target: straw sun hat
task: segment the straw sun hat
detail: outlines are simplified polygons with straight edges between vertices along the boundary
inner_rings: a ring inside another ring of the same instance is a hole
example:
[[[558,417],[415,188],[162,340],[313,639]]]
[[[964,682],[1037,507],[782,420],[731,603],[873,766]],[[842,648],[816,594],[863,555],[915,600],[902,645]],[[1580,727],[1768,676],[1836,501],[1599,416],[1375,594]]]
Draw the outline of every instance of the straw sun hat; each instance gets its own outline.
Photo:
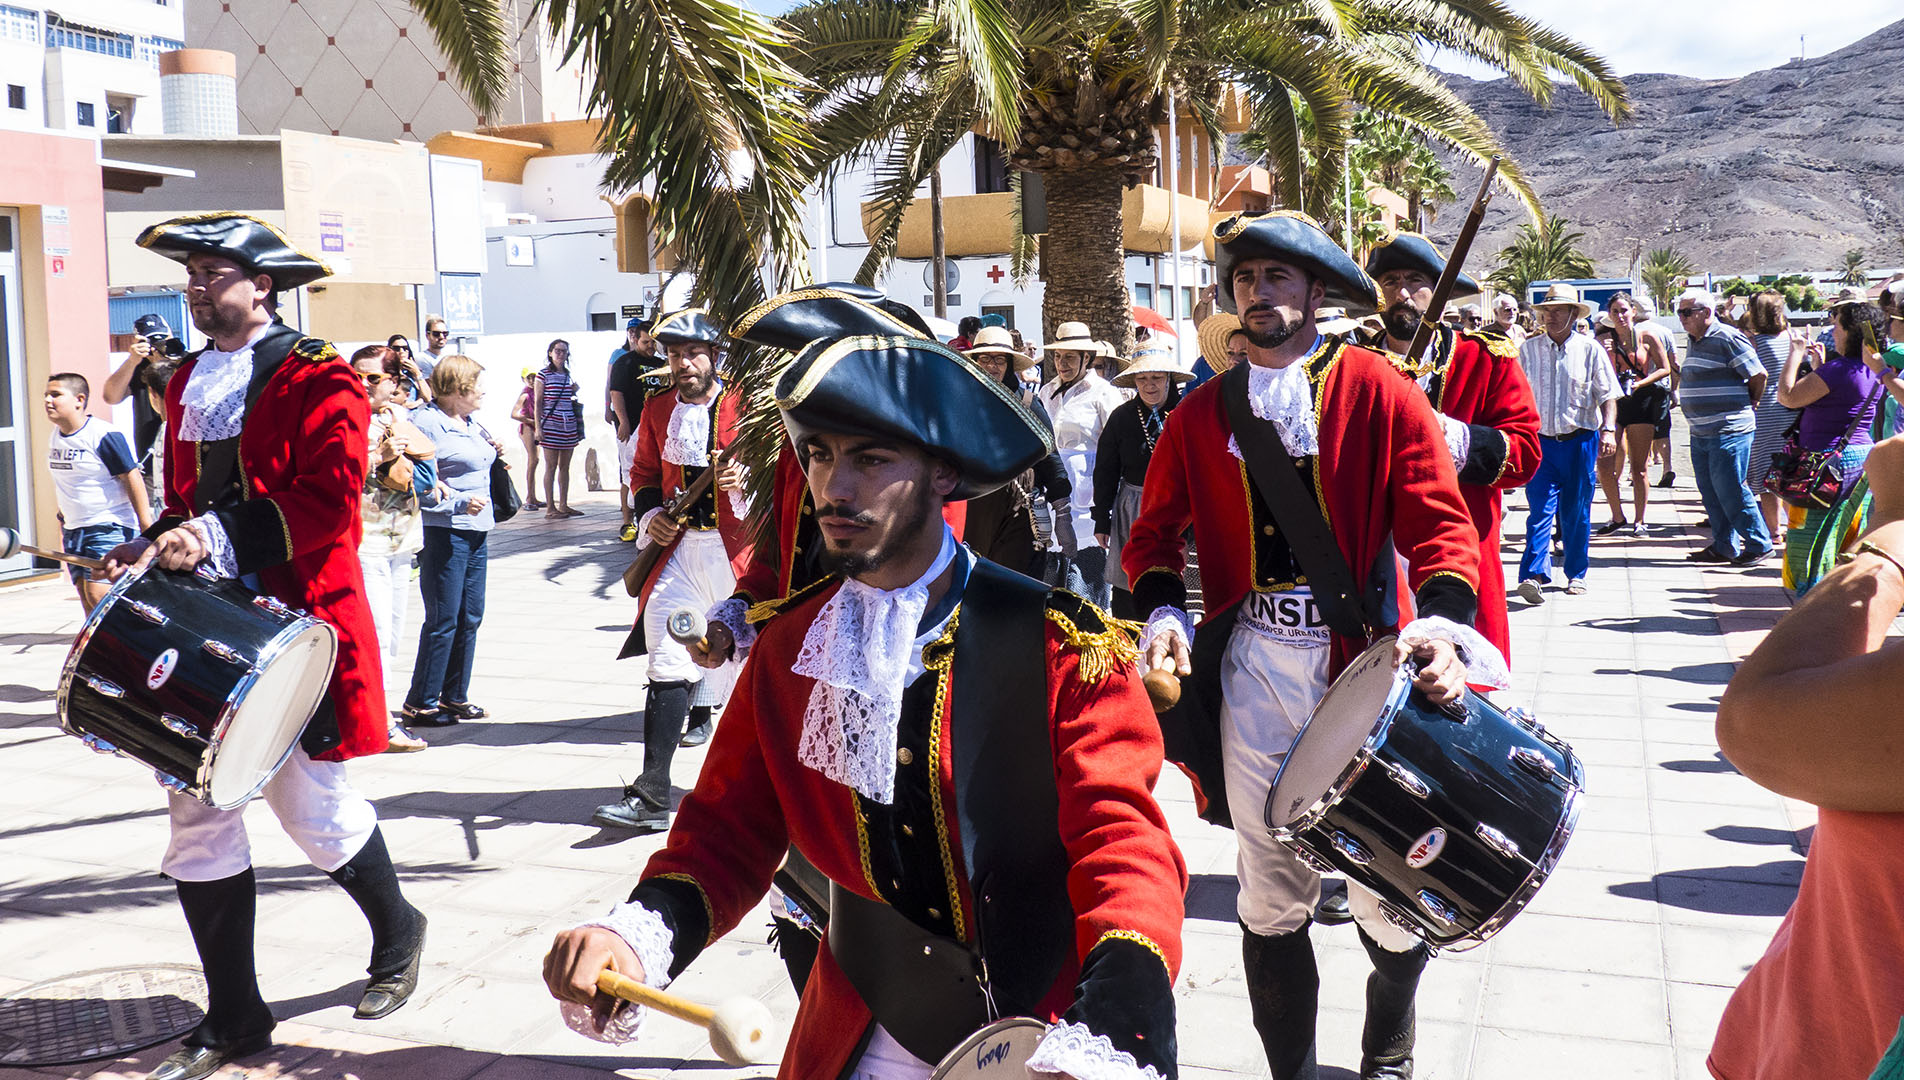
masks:
[[[1179,365],[1171,349],[1159,344],[1142,344],[1131,353],[1129,365],[1112,379],[1113,385],[1127,389],[1134,389],[1135,377],[1141,374],[1163,373],[1168,375],[1173,383],[1181,383],[1194,378],[1193,373]]]
[[[1046,351],[1064,350],[1081,351],[1098,354],[1102,343],[1092,338],[1088,325],[1082,322],[1070,321],[1059,324],[1054,341],[1043,346]]]
[[[973,347],[963,351],[969,358],[987,355],[1001,355],[1006,357],[1012,371],[1021,372],[1033,367],[1038,361],[1015,348],[1011,334],[1004,326],[984,326],[975,336]]]

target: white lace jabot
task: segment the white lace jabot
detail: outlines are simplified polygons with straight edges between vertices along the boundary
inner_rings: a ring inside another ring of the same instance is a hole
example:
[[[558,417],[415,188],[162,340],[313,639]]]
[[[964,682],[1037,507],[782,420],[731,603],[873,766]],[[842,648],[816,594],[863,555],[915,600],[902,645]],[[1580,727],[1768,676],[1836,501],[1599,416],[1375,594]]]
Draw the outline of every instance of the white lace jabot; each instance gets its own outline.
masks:
[[[930,599],[929,586],[955,558],[958,548],[949,530],[940,553],[916,582],[897,590],[880,590],[848,578],[822,608],[808,629],[792,673],[815,680],[804,716],[799,751],[801,763],[883,805],[892,803],[899,716],[918,629]]]
[[[195,361],[181,396],[182,408],[180,439],[190,442],[216,442],[239,435],[244,420],[246,391],[253,373],[253,348],[273,325],[269,323],[258,330],[238,351],[224,352],[211,345],[204,349]]]
[[[661,450],[661,459],[673,464],[698,467],[708,465],[708,447],[711,433],[710,405],[706,403],[690,403],[676,398],[667,426],[666,438]]]
[[[1297,456],[1318,455],[1318,424],[1311,384],[1307,378],[1304,358],[1282,368],[1271,368],[1248,363],[1248,389],[1251,412],[1257,417],[1270,421],[1288,452]],[[1236,441],[1230,437],[1230,449],[1236,457],[1245,458]]]

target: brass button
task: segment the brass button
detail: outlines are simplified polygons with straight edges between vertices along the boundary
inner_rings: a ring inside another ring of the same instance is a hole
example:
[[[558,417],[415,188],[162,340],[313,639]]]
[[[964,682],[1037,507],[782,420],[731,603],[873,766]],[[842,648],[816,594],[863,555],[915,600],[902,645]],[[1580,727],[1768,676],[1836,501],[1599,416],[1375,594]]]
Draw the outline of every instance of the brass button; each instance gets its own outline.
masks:
[[[813,508],[810,504],[802,506],[801,511],[803,515],[811,515]]]
[[[1308,464],[1308,459],[1304,457],[1296,458],[1295,463],[1296,467],[1301,468],[1305,468]]]
[[[937,919],[942,918],[942,913],[939,909],[930,907],[928,910],[930,917]]]
[[[1275,534],[1275,526],[1270,524],[1263,526],[1262,531],[1264,535],[1271,536]]]
[[[901,828],[902,834],[908,837],[913,837],[913,830],[911,826],[902,824]]]
[[[897,759],[900,765],[904,766],[911,765],[913,761],[913,754],[910,748],[902,747],[897,750]]]

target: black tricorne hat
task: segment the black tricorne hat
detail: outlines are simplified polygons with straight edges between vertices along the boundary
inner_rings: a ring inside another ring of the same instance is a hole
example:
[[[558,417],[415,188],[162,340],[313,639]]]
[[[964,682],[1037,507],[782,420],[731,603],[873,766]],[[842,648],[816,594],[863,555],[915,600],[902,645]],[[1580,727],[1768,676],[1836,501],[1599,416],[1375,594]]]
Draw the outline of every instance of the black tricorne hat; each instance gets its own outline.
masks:
[[[331,275],[334,271],[325,263],[296,249],[279,229],[260,219],[247,214],[224,212],[180,216],[148,227],[135,239],[138,245],[184,265],[193,254],[207,254],[229,259],[254,274],[270,276],[274,292],[291,289]]]
[[[1365,270],[1368,275],[1376,279],[1389,271],[1412,270],[1425,274],[1437,284],[1445,269],[1446,259],[1428,238],[1418,233],[1403,230],[1370,250]],[[1481,286],[1463,271],[1458,277],[1449,299],[1457,300],[1480,294]]]
[[[1214,228],[1216,280],[1221,283],[1218,305],[1228,312],[1238,312],[1232,297],[1232,273],[1239,262],[1254,258],[1272,259],[1302,267],[1323,284],[1329,302],[1375,310],[1382,305],[1377,284],[1311,219],[1298,211],[1278,210],[1260,214],[1238,214],[1220,221]]]
[[[782,372],[775,385],[775,397],[790,438],[797,445],[809,434],[830,433],[862,435],[914,444],[950,463],[960,472],[960,482],[947,501],[966,500],[998,489],[1054,450],[1051,434],[1018,399],[968,360],[939,342],[914,337],[864,335],[813,342]]]
[[[885,296],[863,297],[855,295],[838,282],[830,285],[807,287],[778,295],[749,310],[728,332],[742,341],[798,353],[815,340],[863,335],[932,337],[873,301]]]
[[[719,344],[725,338],[722,329],[708,318],[704,308],[687,308],[663,316],[653,327],[651,334],[661,345],[693,343]]]

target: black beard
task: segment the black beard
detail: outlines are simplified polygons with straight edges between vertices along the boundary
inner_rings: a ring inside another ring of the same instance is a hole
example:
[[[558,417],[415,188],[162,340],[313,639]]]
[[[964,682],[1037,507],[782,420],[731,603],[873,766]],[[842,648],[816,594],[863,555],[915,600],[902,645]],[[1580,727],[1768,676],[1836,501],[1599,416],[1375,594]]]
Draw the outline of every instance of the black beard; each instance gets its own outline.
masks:
[[[1304,313],[1291,321],[1277,309],[1266,308],[1273,311],[1280,320],[1280,325],[1274,330],[1262,333],[1248,327],[1245,332],[1251,345],[1262,349],[1271,349],[1280,347],[1307,325],[1307,318]]]
[[[711,390],[716,380],[715,372],[709,371],[701,380],[699,386],[689,395],[682,385],[681,390],[682,399],[691,402],[704,398]],[[680,381],[676,379],[676,385]]]
[[[828,573],[854,579],[872,572],[897,560],[905,549],[924,528],[936,509],[923,502],[902,529],[885,531],[878,546],[868,551],[834,552],[828,544],[822,544],[820,558],[823,569]],[[875,521],[871,513],[853,511],[851,507],[834,507],[817,511],[818,515],[843,518],[864,524]]]
[[[225,313],[215,307],[209,306],[202,309],[192,311],[192,318],[197,329],[211,339],[216,339],[237,333],[245,326],[244,319],[226,317]]]
[[[1411,341],[1418,330],[1420,324],[1421,314],[1411,303],[1401,302],[1390,307],[1384,316],[1385,331],[1388,337],[1397,341]]]

